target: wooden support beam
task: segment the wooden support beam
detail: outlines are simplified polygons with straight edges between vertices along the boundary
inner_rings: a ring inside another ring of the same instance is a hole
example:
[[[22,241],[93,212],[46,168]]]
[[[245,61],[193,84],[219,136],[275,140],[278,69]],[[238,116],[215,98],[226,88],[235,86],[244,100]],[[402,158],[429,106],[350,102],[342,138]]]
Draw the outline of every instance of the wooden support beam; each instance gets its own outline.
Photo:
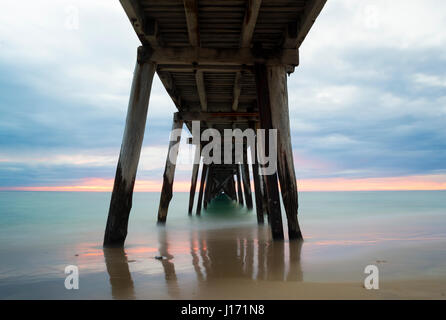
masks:
[[[241,166],[242,177],[243,187],[246,205],[249,211],[253,209],[252,191],[251,190],[250,180],[249,167],[244,155],[244,162]]]
[[[209,166],[205,164],[204,163],[202,167],[201,180],[199,192],[199,195],[197,203],[196,215],[200,215],[203,202],[203,197],[204,187],[206,182],[208,170]]]
[[[140,1],[136,0],[120,0],[121,4],[129,19],[138,37],[143,45],[149,45],[153,48],[160,47],[163,43],[159,36],[158,24],[155,20],[150,18],[146,17]]]
[[[263,200],[264,196],[262,192],[259,171],[259,164],[258,159],[257,152],[254,152],[254,158],[252,163],[251,166],[253,174],[254,185],[256,206],[257,220],[259,224],[263,224],[264,222],[264,217]],[[255,123],[252,123],[251,126],[254,130],[255,128]],[[257,135],[256,137],[256,143],[257,141]]]
[[[278,240],[283,240],[284,238],[282,221],[280,204],[279,191],[277,180],[277,174],[276,173],[265,176],[266,182],[266,194],[268,201],[268,209],[273,239]],[[260,115],[261,129],[272,129],[271,110],[271,106],[270,102],[267,69],[266,65],[262,64],[255,64],[255,75],[257,95],[257,101]],[[269,135],[267,131],[265,135],[265,150],[269,150]]]
[[[251,122],[251,121],[255,122],[259,121],[259,114],[254,112],[232,112],[228,113],[224,112],[211,113],[207,112],[191,112],[183,111],[178,113],[178,117],[184,121],[205,121],[208,123],[222,123],[229,122],[227,123],[238,122]]]
[[[195,147],[198,149],[198,153],[196,149],[196,151],[194,157],[194,162],[192,170],[191,184],[190,189],[190,194],[189,201],[188,214],[191,215],[192,213],[193,206],[195,194],[198,175],[199,168],[200,164],[200,157],[201,157],[199,152],[200,148],[199,144],[198,146]]]
[[[158,223],[165,223],[167,216],[169,204],[172,197],[172,191],[175,172],[176,164],[179,148],[179,144],[181,136],[178,136],[176,140],[169,142],[168,155],[167,153],[165,168],[163,176],[163,184],[161,192],[159,208],[158,213]],[[178,118],[175,112],[173,119],[172,132],[177,132],[177,130],[181,130],[183,125],[183,121]]]
[[[237,180],[237,184],[238,200],[239,204],[243,206],[244,204],[243,196],[243,192],[241,183],[240,164],[236,164],[237,168],[236,175]]]
[[[288,48],[295,49],[300,47],[308,33],[324,6],[327,0],[309,0],[302,15],[303,19],[298,19],[294,22],[288,25],[285,35],[284,40],[283,47]]]
[[[241,80],[242,76],[241,72],[236,72],[234,81],[233,94],[233,100],[232,109],[233,111],[237,111],[239,102],[239,99],[241,91]]]
[[[234,176],[231,174],[230,178],[227,182],[227,194],[233,201],[237,201],[237,198],[235,186]]]
[[[262,199],[263,197],[260,184],[260,180],[258,163],[257,162],[251,164],[253,175],[255,193],[256,209],[257,216],[257,220],[259,224],[263,224],[264,222],[264,215],[263,204]]]
[[[135,68],[127,114],[126,123],[116,173],[110,205],[104,239],[104,247],[115,246],[123,246],[127,233],[128,221],[132,203],[133,190],[143,139],[150,95],[154,73],[156,68],[155,64],[147,60],[146,48],[139,46],[137,62]]]
[[[253,73],[253,67],[245,65],[189,65],[181,64],[179,65],[164,65],[158,66],[157,71],[166,72],[175,72],[179,73],[184,72],[184,73],[189,72],[194,72],[198,71],[220,73],[231,73],[240,72]]]
[[[215,66],[220,65],[226,65],[231,66],[244,65],[251,66],[257,63],[261,63],[269,65],[282,65],[282,64],[295,66],[299,65],[299,55],[297,49],[289,49],[273,50],[267,53],[254,55],[250,48],[211,48],[189,47],[161,47],[154,50],[151,59],[159,65],[192,65],[196,64],[211,65]]]
[[[210,192],[214,182],[213,177],[214,173],[213,170],[213,166],[209,166],[206,180],[204,192],[203,208],[206,210],[209,202],[210,202]]]
[[[289,239],[302,239],[302,236],[298,221],[298,195],[296,178],[294,165],[291,138],[288,102],[287,81],[287,76],[285,66],[277,66],[273,67],[268,67],[268,74],[269,92],[272,109],[272,127],[277,130],[277,154],[279,179],[281,187],[282,199],[286,212],[288,223],[288,229]]]
[[[248,0],[246,6],[244,18],[242,26],[240,41],[240,47],[250,47],[252,40],[257,20],[258,14],[261,6],[262,0]]]
[[[194,47],[199,47],[200,45],[199,23],[198,22],[198,7],[197,0],[183,0],[184,7],[185,13],[190,44]]]
[[[204,72],[202,71],[197,71],[195,74],[196,85],[198,93],[202,111],[205,112],[207,111],[207,99],[205,86],[204,79]]]

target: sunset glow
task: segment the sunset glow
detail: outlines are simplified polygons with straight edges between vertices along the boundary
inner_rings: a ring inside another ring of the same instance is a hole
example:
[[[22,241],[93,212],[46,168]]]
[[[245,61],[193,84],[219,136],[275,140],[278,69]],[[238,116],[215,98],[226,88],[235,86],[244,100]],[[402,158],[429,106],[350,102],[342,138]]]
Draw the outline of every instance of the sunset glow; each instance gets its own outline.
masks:
[[[298,180],[299,190],[302,191],[376,191],[409,190],[446,190],[446,175],[413,175],[415,176],[374,178],[360,178],[356,179],[338,178],[308,179]],[[26,186],[8,187],[0,188],[0,191],[53,191],[86,192],[108,192],[112,191],[113,185],[113,179],[89,178],[80,181],[76,184],[60,186]],[[162,186],[161,181],[149,180],[137,180],[135,183],[135,192],[160,192]],[[175,181],[173,189],[177,192],[188,192],[190,189],[190,181]]]

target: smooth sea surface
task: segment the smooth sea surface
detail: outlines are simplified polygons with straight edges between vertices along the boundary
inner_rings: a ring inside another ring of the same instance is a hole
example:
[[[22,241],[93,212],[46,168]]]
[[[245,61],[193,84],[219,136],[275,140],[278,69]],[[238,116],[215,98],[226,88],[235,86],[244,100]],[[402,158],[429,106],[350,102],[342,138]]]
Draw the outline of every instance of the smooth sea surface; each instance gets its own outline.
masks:
[[[255,210],[249,211],[224,197],[218,198],[199,216],[187,216],[189,193],[175,193],[170,205],[166,226],[156,226],[156,220],[159,198],[158,193],[135,193],[129,223],[128,236],[124,250],[114,249],[102,250],[102,242],[111,193],[57,192],[18,192],[0,192],[0,299],[40,299],[187,298],[200,297],[218,282],[244,281],[249,286],[268,281],[283,282],[362,282],[365,276],[364,269],[369,264],[378,265],[383,281],[403,279],[446,279],[446,191],[325,192],[300,192],[299,197],[299,219],[305,240],[303,243],[285,241],[272,243],[268,225],[257,226]],[[64,268],[69,265],[79,266],[79,290],[66,290]],[[284,229],[286,235],[286,218],[283,212]]]

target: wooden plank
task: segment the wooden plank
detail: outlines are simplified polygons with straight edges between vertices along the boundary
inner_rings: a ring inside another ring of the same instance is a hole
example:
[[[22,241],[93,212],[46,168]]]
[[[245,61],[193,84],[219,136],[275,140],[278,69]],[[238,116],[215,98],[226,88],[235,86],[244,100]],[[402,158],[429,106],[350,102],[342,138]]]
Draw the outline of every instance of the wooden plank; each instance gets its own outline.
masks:
[[[237,111],[239,102],[239,99],[241,91],[241,79],[242,75],[241,72],[236,72],[235,76],[233,92],[233,98],[232,109],[233,111]]]
[[[220,49],[212,48],[176,47],[166,47],[155,49],[150,59],[160,65],[182,65],[186,64],[191,65],[197,64],[216,65],[253,65],[259,63],[270,65],[282,65],[282,64],[295,66],[299,65],[299,55],[297,50],[293,49],[274,50],[270,52],[261,52],[254,55],[250,48],[218,48]]]
[[[202,71],[198,71],[195,73],[195,77],[197,89],[200,101],[202,111],[205,112],[207,111],[207,103],[206,90],[204,82],[204,72]]]
[[[278,131],[277,151],[278,171],[281,188],[282,197],[288,221],[288,229],[289,239],[302,239],[302,236],[298,221],[298,195],[296,177],[294,165],[291,138],[288,102],[287,83],[287,76],[285,66],[276,66],[274,67],[268,67],[268,80],[270,91],[270,98],[272,109],[272,127]]]
[[[258,15],[261,6],[262,0],[248,0],[247,5],[245,10],[245,14],[242,26],[240,41],[240,47],[250,47],[251,45],[252,39],[256,24]]]
[[[174,151],[173,147],[177,145],[181,137],[177,137],[177,141],[170,141],[167,155],[166,160],[165,168],[163,176],[163,184],[161,192],[160,201],[158,212],[158,223],[165,223],[167,216],[169,204],[172,197],[172,191],[176,165],[176,161],[178,154],[178,145]],[[183,125],[183,121],[179,119],[175,113],[173,120],[172,128],[172,132],[175,130],[181,129]],[[173,156],[172,160],[170,156],[171,152]]]
[[[197,0],[183,0],[184,8],[186,18],[189,40],[191,47],[200,47],[200,40],[198,20],[198,7]]]
[[[125,127],[115,178],[108,216],[104,239],[104,247],[115,246],[123,247],[127,232],[128,220],[132,204],[133,189],[142,145],[147,115],[149,101],[153,78],[156,66],[152,63],[144,59],[144,48],[140,47],[138,50],[138,57],[134,73]]]

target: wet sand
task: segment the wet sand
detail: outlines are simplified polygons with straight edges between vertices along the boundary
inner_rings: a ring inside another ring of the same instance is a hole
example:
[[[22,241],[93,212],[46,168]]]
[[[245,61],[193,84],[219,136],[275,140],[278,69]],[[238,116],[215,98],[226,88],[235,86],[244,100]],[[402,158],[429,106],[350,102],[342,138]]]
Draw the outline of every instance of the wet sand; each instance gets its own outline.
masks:
[[[0,299],[446,299],[446,239],[441,232],[424,232],[416,219],[416,227],[392,224],[390,219],[385,220],[385,225],[375,225],[370,221],[362,228],[344,223],[345,229],[333,228],[332,223],[317,223],[317,232],[308,232],[304,242],[273,242],[267,225],[257,226],[254,214],[230,207],[232,216],[220,215],[226,207],[211,207],[201,218],[182,216],[185,221],[172,219],[168,225],[163,227],[141,223],[133,226],[124,249],[103,249],[100,240],[102,233],[95,230],[69,238],[60,238],[58,243],[45,243],[44,238],[22,246],[9,245],[1,248]],[[379,268],[379,290],[366,290],[363,285],[365,277],[364,268],[371,263]],[[79,267],[79,290],[65,290],[64,285],[66,265],[75,265]],[[438,220],[435,226],[440,226],[442,220]],[[84,241],[95,237],[96,241]]]

